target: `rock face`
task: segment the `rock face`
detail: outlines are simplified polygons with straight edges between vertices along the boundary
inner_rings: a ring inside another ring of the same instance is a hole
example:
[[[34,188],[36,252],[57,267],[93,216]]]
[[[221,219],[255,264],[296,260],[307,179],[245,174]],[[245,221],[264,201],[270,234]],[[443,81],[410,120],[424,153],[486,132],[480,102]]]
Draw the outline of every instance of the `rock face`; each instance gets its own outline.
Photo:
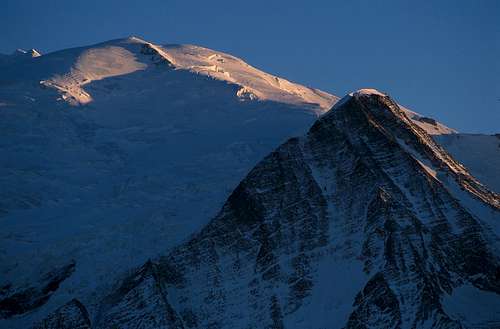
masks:
[[[466,284],[481,292],[491,294],[493,311],[500,305],[499,196],[485,188],[414,123],[405,114],[391,98],[378,92],[361,91],[344,97],[330,112],[319,119],[304,137],[291,139],[261,161],[235,189],[216,218],[191,239],[167,255],[145,265],[127,279],[103,301],[95,315],[94,328],[454,328],[499,328],[500,314],[496,311],[483,320],[472,320],[476,300],[464,298],[459,302],[472,311],[464,316],[457,316],[444,298]]]
[[[55,269],[43,275],[39,282],[32,282],[29,287],[14,287],[10,284],[8,284],[1,290],[0,299],[0,318],[7,318],[31,311],[45,304],[54,292],[58,289],[60,284],[69,277],[71,276],[75,269],[75,262],[69,262],[71,263]]]
[[[49,315],[46,319],[34,327],[34,329],[90,329],[91,325],[88,312],[82,304],[78,300],[74,299],[69,302]]]

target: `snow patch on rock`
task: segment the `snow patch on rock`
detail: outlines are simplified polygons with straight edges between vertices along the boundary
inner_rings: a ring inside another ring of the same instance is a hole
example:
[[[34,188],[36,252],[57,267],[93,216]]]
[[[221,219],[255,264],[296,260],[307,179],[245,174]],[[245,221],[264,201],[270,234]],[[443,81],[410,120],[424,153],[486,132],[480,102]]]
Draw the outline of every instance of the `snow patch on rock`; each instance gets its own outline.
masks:
[[[361,96],[372,95],[376,95],[386,97],[387,95],[375,89],[369,88],[363,88],[365,89],[360,89],[350,94],[352,96],[358,97]]]

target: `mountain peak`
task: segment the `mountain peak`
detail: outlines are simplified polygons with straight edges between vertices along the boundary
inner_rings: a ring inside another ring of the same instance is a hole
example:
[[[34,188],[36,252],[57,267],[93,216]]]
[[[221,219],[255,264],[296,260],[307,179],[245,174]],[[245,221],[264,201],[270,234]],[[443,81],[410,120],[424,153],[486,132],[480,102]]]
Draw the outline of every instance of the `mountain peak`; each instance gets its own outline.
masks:
[[[362,88],[364,89],[360,89],[354,92],[349,94],[351,96],[357,97],[370,95],[387,96],[387,95],[375,89],[367,88]]]
[[[37,63],[40,67],[33,67],[33,72],[44,72],[34,78],[43,85],[58,90],[62,98],[72,105],[83,105],[91,103],[94,99],[91,85],[94,81],[132,74],[139,76],[138,72],[143,71],[149,73],[140,77],[145,78],[152,73],[164,72],[173,70],[180,71],[187,71],[195,75],[207,76],[213,80],[226,82],[236,97],[243,101],[270,101],[289,104],[303,108],[311,109],[316,113],[322,113],[331,108],[337,97],[317,89],[306,87],[279,77],[264,72],[252,66],[241,59],[229,54],[199,46],[171,44],[162,45],[149,42],[135,36],[131,36],[127,38],[118,39],[80,48],[58,51],[56,55],[50,54],[44,55],[45,63]],[[67,60],[64,71],[60,69],[59,64],[62,59]],[[159,63],[169,63],[159,68]],[[33,51],[33,57],[40,54]]]
[[[334,105],[333,109],[337,109],[344,105],[347,102],[352,99],[356,99],[370,97],[376,96],[383,97],[388,97],[387,95],[381,92],[376,89],[370,88],[363,88],[352,92],[346,95],[342,98]]]
[[[19,48],[15,50],[13,54],[15,56],[27,56],[32,57],[32,58],[41,56],[41,53],[35,49],[33,48],[29,50],[26,50]]]
[[[144,43],[148,43],[150,42],[146,41],[143,39],[133,35],[128,36],[125,40],[135,42]]]
[[[35,49],[33,48],[29,50],[28,53],[30,55],[32,56],[30,57],[37,57],[41,56],[41,53]]]
[[[450,300],[449,295],[460,295],[464,290],[479,296],[491,295],[480,308],[491,310],[498,308],[500,285],[498,281],[498,210],[495,206],[495,199],[480,189],[466,171],[455,172],[454,163],[432,140],[425,131],[412,122],[389,96],[371,92],[352,93],[343,104],[319,119],[306,136],[290,139],[262,160],[235,189],[217,216],[188,241],[174,249],[154,263],[148,262],[125,279],[103,301],[96,323],[97,328],[125,325],[129,327],[178,327],[181,320],[195,328],[217,327],[222,328],[288,328],[293,323],[298,328],[324,328],[333,323],[338,328],[436,328],[445,329],[498,327],[499,315],[489,311],[485,317],[475,317],[472,311],[461,314]],[[459,303],[464,308],[477,308],[475,299],[467,298]]]
[[[454,177],[460,189],[468,192],[494,208],[500,209],[500,202],[498,196],[480,183],[468,172],[464,166],[454,159],[438,144],[434,141],[425,128],[421,127],[411,116],[412,112],[408,111],[401,107],[389,96],[372,89],[363,89],[346,96],[339,101],[330,112],[317,121],[311,130],[315,132],[324,130],[335,131],[341,130],[359,140],[359,135],[367,135],[367,140],[372,139],[374,135],[385,139],[395,147],[401,149],[418,162],[425,171],[435,179],[445,184],[449,181],[448,176]]]

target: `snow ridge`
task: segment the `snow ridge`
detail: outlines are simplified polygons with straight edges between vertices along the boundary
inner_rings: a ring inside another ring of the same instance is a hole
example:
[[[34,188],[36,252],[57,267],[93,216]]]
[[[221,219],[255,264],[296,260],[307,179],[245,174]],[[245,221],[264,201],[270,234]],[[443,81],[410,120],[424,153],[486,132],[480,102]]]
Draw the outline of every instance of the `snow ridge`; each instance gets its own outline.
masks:
[[[42,85],[56,89],[63,94],[63,99],[74,105],[84,105],[92,102],[92,97],[83,87],[93,81],[104,79],[110,77],[129,74],[144,69],[151,64],[141,58],[141,54],[154,55],[157,59],[163,59],[175,69],[189,71],[240,86],[237,95],[244,100],[265,100],[293,104],[300,104],[318,109],[318,114],[328,110],[335,101],[335,97],[319,90],[305,87],[263,72],[249,65],[240,59],[224,53],[193,45],[168,45],[160,46],[135,37],[131,37],[102,44],[84,51],[77,59],[68,73],[57,75],[41,81]]]

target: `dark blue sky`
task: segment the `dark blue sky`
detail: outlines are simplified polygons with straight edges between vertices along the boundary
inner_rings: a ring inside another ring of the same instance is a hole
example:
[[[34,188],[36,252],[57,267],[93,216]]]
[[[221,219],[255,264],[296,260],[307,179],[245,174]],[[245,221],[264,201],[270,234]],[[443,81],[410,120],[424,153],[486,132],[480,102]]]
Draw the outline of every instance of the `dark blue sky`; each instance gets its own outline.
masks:
[[[35,1],[0,0],[0,52],[9,53],[18,48],[36,48],[46,52],[134,35],[156,43],[191,43],[231,53],[268,72],[339,95],[364,87],[372,87],[389,93],[402,104],[416,111],[436,118],[446,124],[465,132],[500,132],[500,0],[381,1],[293,1],[259,0],[171,1],[167,0],[133,1],[118,0],[56,1],[47,0]]]

